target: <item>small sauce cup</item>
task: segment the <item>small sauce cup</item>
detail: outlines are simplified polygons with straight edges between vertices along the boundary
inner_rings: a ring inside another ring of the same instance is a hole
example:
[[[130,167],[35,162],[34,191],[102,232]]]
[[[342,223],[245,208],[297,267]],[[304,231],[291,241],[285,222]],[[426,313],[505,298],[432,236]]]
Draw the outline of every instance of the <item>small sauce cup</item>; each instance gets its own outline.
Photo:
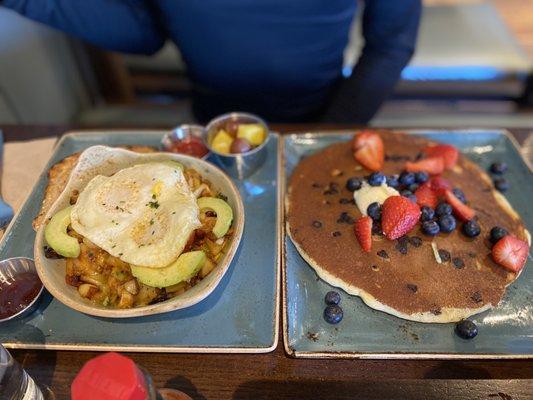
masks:
[[[270,137],[269,129],[265,121],[258,117],[252,114],[241,112],[232,112],[220,116],[210,121],[206,127],[206,132],[205,143],[215,159],[230,177],[242,180],[250,176],[264,164],[267,154],[267,144]],[[257,124],[262,126],[265,133],[265,137],[262,143],[248,151],[240,153],[222,153],[213,148],[211,144],[216,134],[223,129],[236,129],[239,124]]]
[[[210,154],[209,148],[205,144],[206,129],[201,125],[183,124],[175,128],[170,132],[164,135],[161,141],[161,150],[181,154],[190,155],[204,160],[208,158]]]
[[[34,311],[42,294],[44,287],[37,274],[34,262],[31,258],[16,257],[0,261],[0,323],[23,317]]]

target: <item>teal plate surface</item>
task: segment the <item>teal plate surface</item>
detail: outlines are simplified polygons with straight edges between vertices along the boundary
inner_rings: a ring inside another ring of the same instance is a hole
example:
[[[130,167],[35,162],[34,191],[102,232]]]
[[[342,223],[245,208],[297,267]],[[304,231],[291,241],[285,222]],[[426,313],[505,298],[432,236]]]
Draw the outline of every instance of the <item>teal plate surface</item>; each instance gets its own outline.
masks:
[[[244,234],[238,251],[228,271],[214,292],[200,303],[189,308],[159,315],[127,319],[108,319],[89,316],[72,310],[53,298],[46,292],[37,310],[27,318],[0,325],[0,340],[6,347],[17,348],[178,352],[268,352],[275,348],[278,338],[279,292],[279,267],[278,246],[279,242],[278,181],[278,136],[272,133],[268,146],[268,157],[262,168],[245,181],[235,181],[243,199],[246,216]],[[33,218],[38,213],[47,181],[47,172],[50,166],[71,154],[97,144],[113,145],[126,144],[158,146],[164,132],[158,131],[121,131],[105,132],[100,131],[66,135],[59,143],[47,167],[40,177],[31,194],[0,243],[0,259],[16,256],[33,257],[33,244],[35,235],[31,225]]]
[[[532,303],[533,263],[530,257],[522,274],[508,289],[499,307],[471,317],[479,327],[479,336],[469,341],[458,338],[454,333],[454,324],[426,324],[409,321],[372,309],[365,305],[359,297],[349,295],[319,279],[312,268],[303,260],[289,238],[285,236],[284,256],[282,261],[284,291],[284,342],[287,353],[296,357],[391,358],[526,358],[533,357],[533,307]],[[495,160],[504,160],[510,165],[506,177],[512,185],[506,196],[525,222],[529,231],[533,230],[533,179],[530,170],[519,153],[512,139],[503,131],[428,131],[411,131],[438,141],[453,144],[485,170]],[[353,134],[311,134],[288,135],[284,140],[284,186],[293,169],[301,158],[311,154],[335,142],[349,139]],[[324,294],[333,289],[341,293],[344,318],[338,325],[330,325],[323,320]]]

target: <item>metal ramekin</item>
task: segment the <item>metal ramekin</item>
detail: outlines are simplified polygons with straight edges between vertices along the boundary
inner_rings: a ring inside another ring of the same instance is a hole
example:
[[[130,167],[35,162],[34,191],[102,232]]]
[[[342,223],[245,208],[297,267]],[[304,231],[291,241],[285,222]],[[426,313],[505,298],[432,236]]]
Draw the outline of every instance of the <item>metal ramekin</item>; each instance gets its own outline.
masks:
[[[161,141],[161,150],[171,152],[172,144],[175,142],[181,141],[190,136],[194,136],[200,138],[205,145],[206,141],[206,128],[200,125],[188,124],[183,124],[178,126],[168,133],[164,135]],[[206,160],[210,155],[212,150],[207,145],[209,152],[200,159]]]
[[[34,262],[32,259],[21,257],[15,257],[0,261],[0,281],[11,280],[19,273],[27,272],[31,272],[38,276]],[[21,318],[28,315],[37,308],[40,298],[44,290],[44,286],[41,282],[41,288],[32,301],[24,308],[15,314],[9,317],[0,320],[0,323],[9,321],[17,318]]]
[[[270,136],[269,128],[265,121],[259,117],[252,114],[241,112],[232,112],[220,116],[210,121],[206,127],[206,133],[205,144],[213,155],[213,157],[230,177],[242,180],[252,175],[265,162],[267,154],[267,146]],[[242,123],[254,123],[262,125],[265,129],[266,133],[266,137],[263,143],[246,153],[223,154],[213,149],[210,144],[215,134],[230,121]]]

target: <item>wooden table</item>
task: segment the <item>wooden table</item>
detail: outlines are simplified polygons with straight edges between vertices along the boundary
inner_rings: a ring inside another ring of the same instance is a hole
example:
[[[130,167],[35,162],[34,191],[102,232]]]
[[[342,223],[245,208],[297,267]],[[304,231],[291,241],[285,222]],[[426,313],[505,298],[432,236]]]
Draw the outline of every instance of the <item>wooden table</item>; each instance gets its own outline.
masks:
[[[369,360],[320,360],[294,359],[286,357],[281,341],[274,352],[268,354],[250,355],[166,354],[133,353],[127,354],[151,373],[158,387],[171,387],[185,391],[195,399],[293,399],[302,398],[325,399],[342,399],[365,398],[374,399],[399,398],[444,399],[442,398],[504,400],[533,398],[533,361],[522,360],[510,361],[483,360],[479,361],[447,361]],[[100,353],[93,352],[12,350],[15,357],[36,380],[40,384],[50,386],[58,399],[68,399],[71,381],[84,363]],[[36,126],[0,126],[7,140],[19,140],[61,134],[66,131],[66,127]],[[282,133],[323,129],[350,128],[345,126],[282,125],[273,127]],[[530,130],[521,128],[512,132],[521,144],[526,139]]]

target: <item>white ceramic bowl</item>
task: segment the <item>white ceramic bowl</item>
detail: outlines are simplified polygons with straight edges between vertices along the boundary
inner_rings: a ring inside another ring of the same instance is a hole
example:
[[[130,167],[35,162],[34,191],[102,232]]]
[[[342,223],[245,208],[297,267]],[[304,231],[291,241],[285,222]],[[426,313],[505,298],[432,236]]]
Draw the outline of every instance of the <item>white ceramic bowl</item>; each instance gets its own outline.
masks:
[[[184,155],[168,153],[153,153],[141,154],[122,149],[99,146],[93,146],[83,152],[77,165],[71,174],[70,178],[63,192],[47,213],[45,221],[61,209],[69,205],[70,192],[76,189],[81,192],[90,179],[98,174],[110,175],[119,170],[136,164],[153,161],[170,160],[176,160],[188,167],[192,167],[212,183],[215,188],[227,197],[228,204],[232,207],[234,214],[233,226],[234,232],[230,242],[226,246],[224,255],[211,273],[187,291],[171,299],[155,304],[128,309],[108,308],[97,305],[81,297],[75,287],[65,284],[65,269],[66,263],[64,259],[49,259],[45,257],[44,250],[46,243],[44,236],[45,223],[38,229],[34,246],[34,258],[38,274],[46,289],[58,300],[67,306],[81,312],[95,316],[115,318],[124,318],[144,316],[168,312],[192,306],[207,297],[217,286],[227,271],[236,252],[243,232],[244,222],[244,210],[242,200],[237,189],[231,180],[219,169],[213,165],[200,159]]]

